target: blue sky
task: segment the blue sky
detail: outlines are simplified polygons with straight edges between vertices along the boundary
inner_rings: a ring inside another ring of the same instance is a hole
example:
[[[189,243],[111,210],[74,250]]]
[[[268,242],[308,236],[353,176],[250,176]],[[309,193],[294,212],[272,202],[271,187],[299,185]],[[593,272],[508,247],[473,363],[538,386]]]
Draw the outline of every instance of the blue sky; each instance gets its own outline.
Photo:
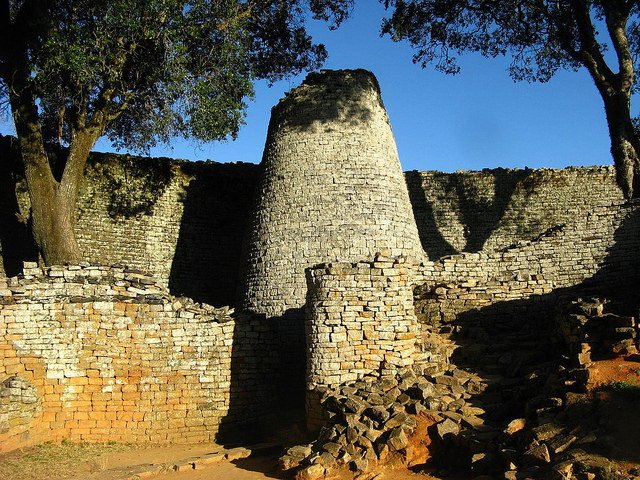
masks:
[[[462,72],[455,76],[448,76],[430,69],[424,70],[411,62],[412,50],[406,43],[394,43],[387,37],[379,38],[380,19],[386,12],[376,0],[358,1],[352,17],[336,31],[329,31],[325,22],[311,22],[309,30],[316,41],[326,45],[330,55],[325,68],[366,68],[377,76],[395,135],[403,169],[454,171],[501,167],[562,167],[572,165],[610,164],[609,141],[602,102],[586,71],[558,73],[548,84],[514,83],[507,74],[508,59],[486,59],[478,55],[466,55],[461,58]],[[301,83],[305,74],[269,87],[263,81],[256,84],[256,99],[249,104],[246,121],[236,141],[205,144],[176,140],[171,146],[152,149],[151,155],[200,160],[260,162],[271,109],[286,92]],[[109,142],[101,141],[95,148],[100,151],[112,151]],[[0,133],[10,133],[10,126],[4,119],[0,125]]]

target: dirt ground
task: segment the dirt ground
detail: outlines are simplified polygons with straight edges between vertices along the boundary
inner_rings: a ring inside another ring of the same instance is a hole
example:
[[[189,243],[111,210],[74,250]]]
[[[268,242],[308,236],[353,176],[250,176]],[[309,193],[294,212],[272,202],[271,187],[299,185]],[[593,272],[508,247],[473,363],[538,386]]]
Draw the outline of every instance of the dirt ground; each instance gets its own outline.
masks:
[[[287,478],[277,470],[277,455],[273,454],[227,460],[223,459],[204,465],[200,464],[203,458],[210,458],[228,451],[233,455],[234,450],[226,450],[220,445],[197,445],[144,448],[121,445],[98,445],[46,444],[36,447],[31,447],[0,456],[0,479],[5,480],[136,480],[141,479],[176,480],[247,480],[280,479]],[[438,480],[426,474],[416,473],[406,470],[389,470],[376,477],[376,480],[403,480],[407,479]],[[180,465],[179,471],[174,471],[175,465]]]
[[[215,444],[160,447],[145,447],[116,444],[77,444],[64,443],[39,445],[0,455],[0,480],[140,480],[148,478],[163,480],[253,480],[286,478],[277,469],[277,452],[273,451],[249,456],[250,450],[242,448],[228,448]],[[611,460],[628,467],[640,465],[640,448],[637,443],[640,436],[640,412],[637,407],[640,397],[640,356],[623,359],[607,360],[595,362],[590,369],[588,389],[598,401],[599,409],[610,435],[615,436],[617,449],[608,456]],[[361,480],[455,480],[449,477],[433,476],[426,472],[415,472],[405,469],[389,470],[380,471],[379,476],[368,475]],[[352,479],[352,475],[341,475],[340,480]],[[417,463],[427,459],[416,456]],[[421,439],[422,447],[426,446]]]

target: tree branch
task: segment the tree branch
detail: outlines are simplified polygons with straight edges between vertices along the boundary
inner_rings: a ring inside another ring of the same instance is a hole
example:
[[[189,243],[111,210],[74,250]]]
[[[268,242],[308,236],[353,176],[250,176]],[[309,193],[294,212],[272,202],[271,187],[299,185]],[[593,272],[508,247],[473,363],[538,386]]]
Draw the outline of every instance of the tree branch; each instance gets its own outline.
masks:
[[[611,88],[615,80],[615,75],[608,66],[601,52],[599,43],[595,36],[595,29],[590,15],[588,3],[584,0],[571,0],[571,4],[575,17],[581,44],[581,47],[578,53],[579,61],[587,68],[595,82],[598,89],[605,93]]]
[[[628,38],[626,32],[626,25],[628,18],[628,14],[626,9],[620,9],[621,5],[617,2],[602,2],[605,13],[606,25],[616,53],[618,61],[620,83],[619,87],[626,92],[630,92],[633,84],[634,76],[634,70],[633,59],[631,55]],[[617,3],[617,6],[612,4]]]

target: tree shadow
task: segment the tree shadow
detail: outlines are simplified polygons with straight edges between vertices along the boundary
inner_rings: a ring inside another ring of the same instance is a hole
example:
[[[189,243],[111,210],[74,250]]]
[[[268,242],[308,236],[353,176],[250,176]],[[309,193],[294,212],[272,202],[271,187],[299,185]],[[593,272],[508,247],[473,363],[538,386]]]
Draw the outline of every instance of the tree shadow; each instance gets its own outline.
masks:
[[[475,193],[474,181],[467,181],[463,175],[453,175],[449,177],[452,184],[450,188],[456,191],[459,200],[460,212],[463,224],[467,226],[466,237],[466,244],[463,251],[468,252],[474,252],[482,250],[485,242],[491,235],[498,225],[509,205],[513,194],[517,186],[531,174],[532,170],[528,169],[522,170],[509,170],[500,168],[490,171],[494,181],[494,195],[490,200]]]
[[[320,72],[313,72],[308,75],[301,86],[289,92],[272,110],[271,120],[269,130],[280,128],[284,125],[291,130],[300,132],[309,131],[319,124],[323,132],[331,131],[330,124],[339,120],[340,125],[350,127],[366,124],[372,118],[373,110],[363,101],[363,97],[372,90],[378,93],[378,101],[383,108],[379,85],[375,77],[371,72],[361,69],[353,70],[324,70]]]
[[[465,247],[460,251],[473,252],[482,250],[485,243],[499,225],[517,188],[530,176],[533,170],[509,170],[500,168],[488,171],[466,173],[439,174],[436,178],[447,195],[454,199],[456,212],[464,229]],[[405,173],[408,190],[422,245],[429,258],[434,259],[460,252],[445,239],[438,226],[436,206],[430,202],[420,172],[412,171]],[[489,176],[491,180],[490,196],[482,191],[483,183],[478,181],[478,175]]]
[[[420,172],[414,171],[405,172],[405,177],[410,201],[417,226],[422,247],[429,259],[434,259],[453,254],[458,253],[456,249],[444,238],[439,229],[437,224],[433,207],[426,197]]]
[[[235,300],[243,238],[253,204],[253,195],[257,178],[258,166],[251,164],[185,164],[183,168],[187,174],[193,175],[193,179],[188,184],[183,199],[184,206],[176,248],[169,275],[169,289],[173,295],[185,295],[199,302],[205,302],[216,306],[233,305]]]
[[[559,419],[574,421],[572,429],[578,425],[583,417],[586,423],[597,404],[579,406],[561,403],[560,396],[565,390],[564,381],[574,373],[567,361],[567,347],[557,338],[555,321],[559,305],[580,297],[598,296],[610,299],[613,307],[624,314],[637,316],[640,306],[640,254],[640,208],[632,206],[614,234],[614,241],[601,268],[591,277],[574,286],[556,289],[549,294],[535,295],[522,299],[496,302],[488,306],[460,313],[450,324],[439,325],[441,332],[453,332],[450,336],[457,346],[450,360],[452,367],[475,374],[482,380],[467,401],[467,405],[484,409],[481,415],[487,429],[473,434],[463,443],[469,445],[479,441],[488,444],[504,441],[502,430],[508,421],[517,418],[537,419],[541,424]],[[461,456],[457,447],[442,451],[440,462],[445,463]],[[640,463],[640,451],[629,459],[613,450],[607,454],[614,460]],[[602,445],[595,443],[591,446],[580,446],[586,451],[601,455]]]
[[[20,177],[21,178],[17,147],[12,137],[4,137],[0,135],[0,253],[2,257],[2,267],[6,276],[11,277],[21,273],[23,261],[36,261],[38,257],[37,250],[27,220],[21,216],[16,191]]]

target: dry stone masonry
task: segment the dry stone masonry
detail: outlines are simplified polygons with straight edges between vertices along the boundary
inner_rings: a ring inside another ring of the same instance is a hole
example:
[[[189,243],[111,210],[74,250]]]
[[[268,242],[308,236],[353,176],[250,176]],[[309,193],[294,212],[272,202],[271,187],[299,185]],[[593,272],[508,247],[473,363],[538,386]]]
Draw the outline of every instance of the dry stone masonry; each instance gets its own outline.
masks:
[[[236,316],[227,308],[219,309],[170,296],[156,280],[138,271],[114,267],[75,266],[51,268],[43,271],[34,265],[24,269],[25,275],[0,281],[0,452],[43,441],[118,441],[144,443],[184,443],[209,441],[223,428],[261,420],[271,410],[270,403],[274,396],[267,375],[277,368],[272,334],[263,317]]]
[[[306,322],[307,346],[307,405],[308,425],[312,430],[321,427],[322,411],[319,407],[318,398],[323,389],[330,388],[365,377],[374,378],[396,373],[400,369],[413,364],[418,326],[414,312],[413,299],[413,289],[409,279],[410,272],[404,257],[392,259],[380,254],[371,262],[323,264],[307,270],[308,289]]]
[[[611,167],[442,173],[401,171],[392,133],[374,76],[361,70],[313,73],[273,109],[262,166],[148,160],[97,154],[89,161],[78,207],[78,240],[88,263],[43,269],[21,261],[34,256],[27,230],[28,199],[15,162],[1,160],[0,189],[0,274],[0,314],[0,452],[48,440],[152,442],[156,443],[208,441],[227,429],[247,431],[305,397],[309,426],[322,432],[316,443],[292,448],[283,459],[283,467],[299,469],[299,478],[315,478],[342,467],[364,472],[389,459],[405,464],[418,459],[428,438],[445,458],[463,459],[473,471],[506,478],[559,478],[566,470],[564,452],[574,442],[593,443],[591,427],[574,430],[582,421],[574,392],[555,388],[558,384],[578,389],[592,356],[637,350],[640,271],[640,205],[622,199]],[[588,302],[574,302],[576,298],[592,299],[602,295],[627,308],[616,316]],[[0,138],[0,155],[11,160],[16,152]],[[556,362],[566,343],[573,366]],[[551,420],[563,426],[550,434],[543,428]],[[238,292],[237,306],[257,312],[237,313],[231,307]],[[557,303],[571,307],[557,316]]]
[[[361,70],[311,73],[301,86],[290,92],[273,110],[262,164],[263,176],[259,188],[255,219],[250,228],[241,288],[240,306],[272,316],[280,315],[289,309],[301,308],[305,304],[306,285],[304,269],[322,262],[355,261],[372,257],[378,250],[389,249],[393,255],[423,256],[390,124],[380,96],[379,85],[371,73]]]

